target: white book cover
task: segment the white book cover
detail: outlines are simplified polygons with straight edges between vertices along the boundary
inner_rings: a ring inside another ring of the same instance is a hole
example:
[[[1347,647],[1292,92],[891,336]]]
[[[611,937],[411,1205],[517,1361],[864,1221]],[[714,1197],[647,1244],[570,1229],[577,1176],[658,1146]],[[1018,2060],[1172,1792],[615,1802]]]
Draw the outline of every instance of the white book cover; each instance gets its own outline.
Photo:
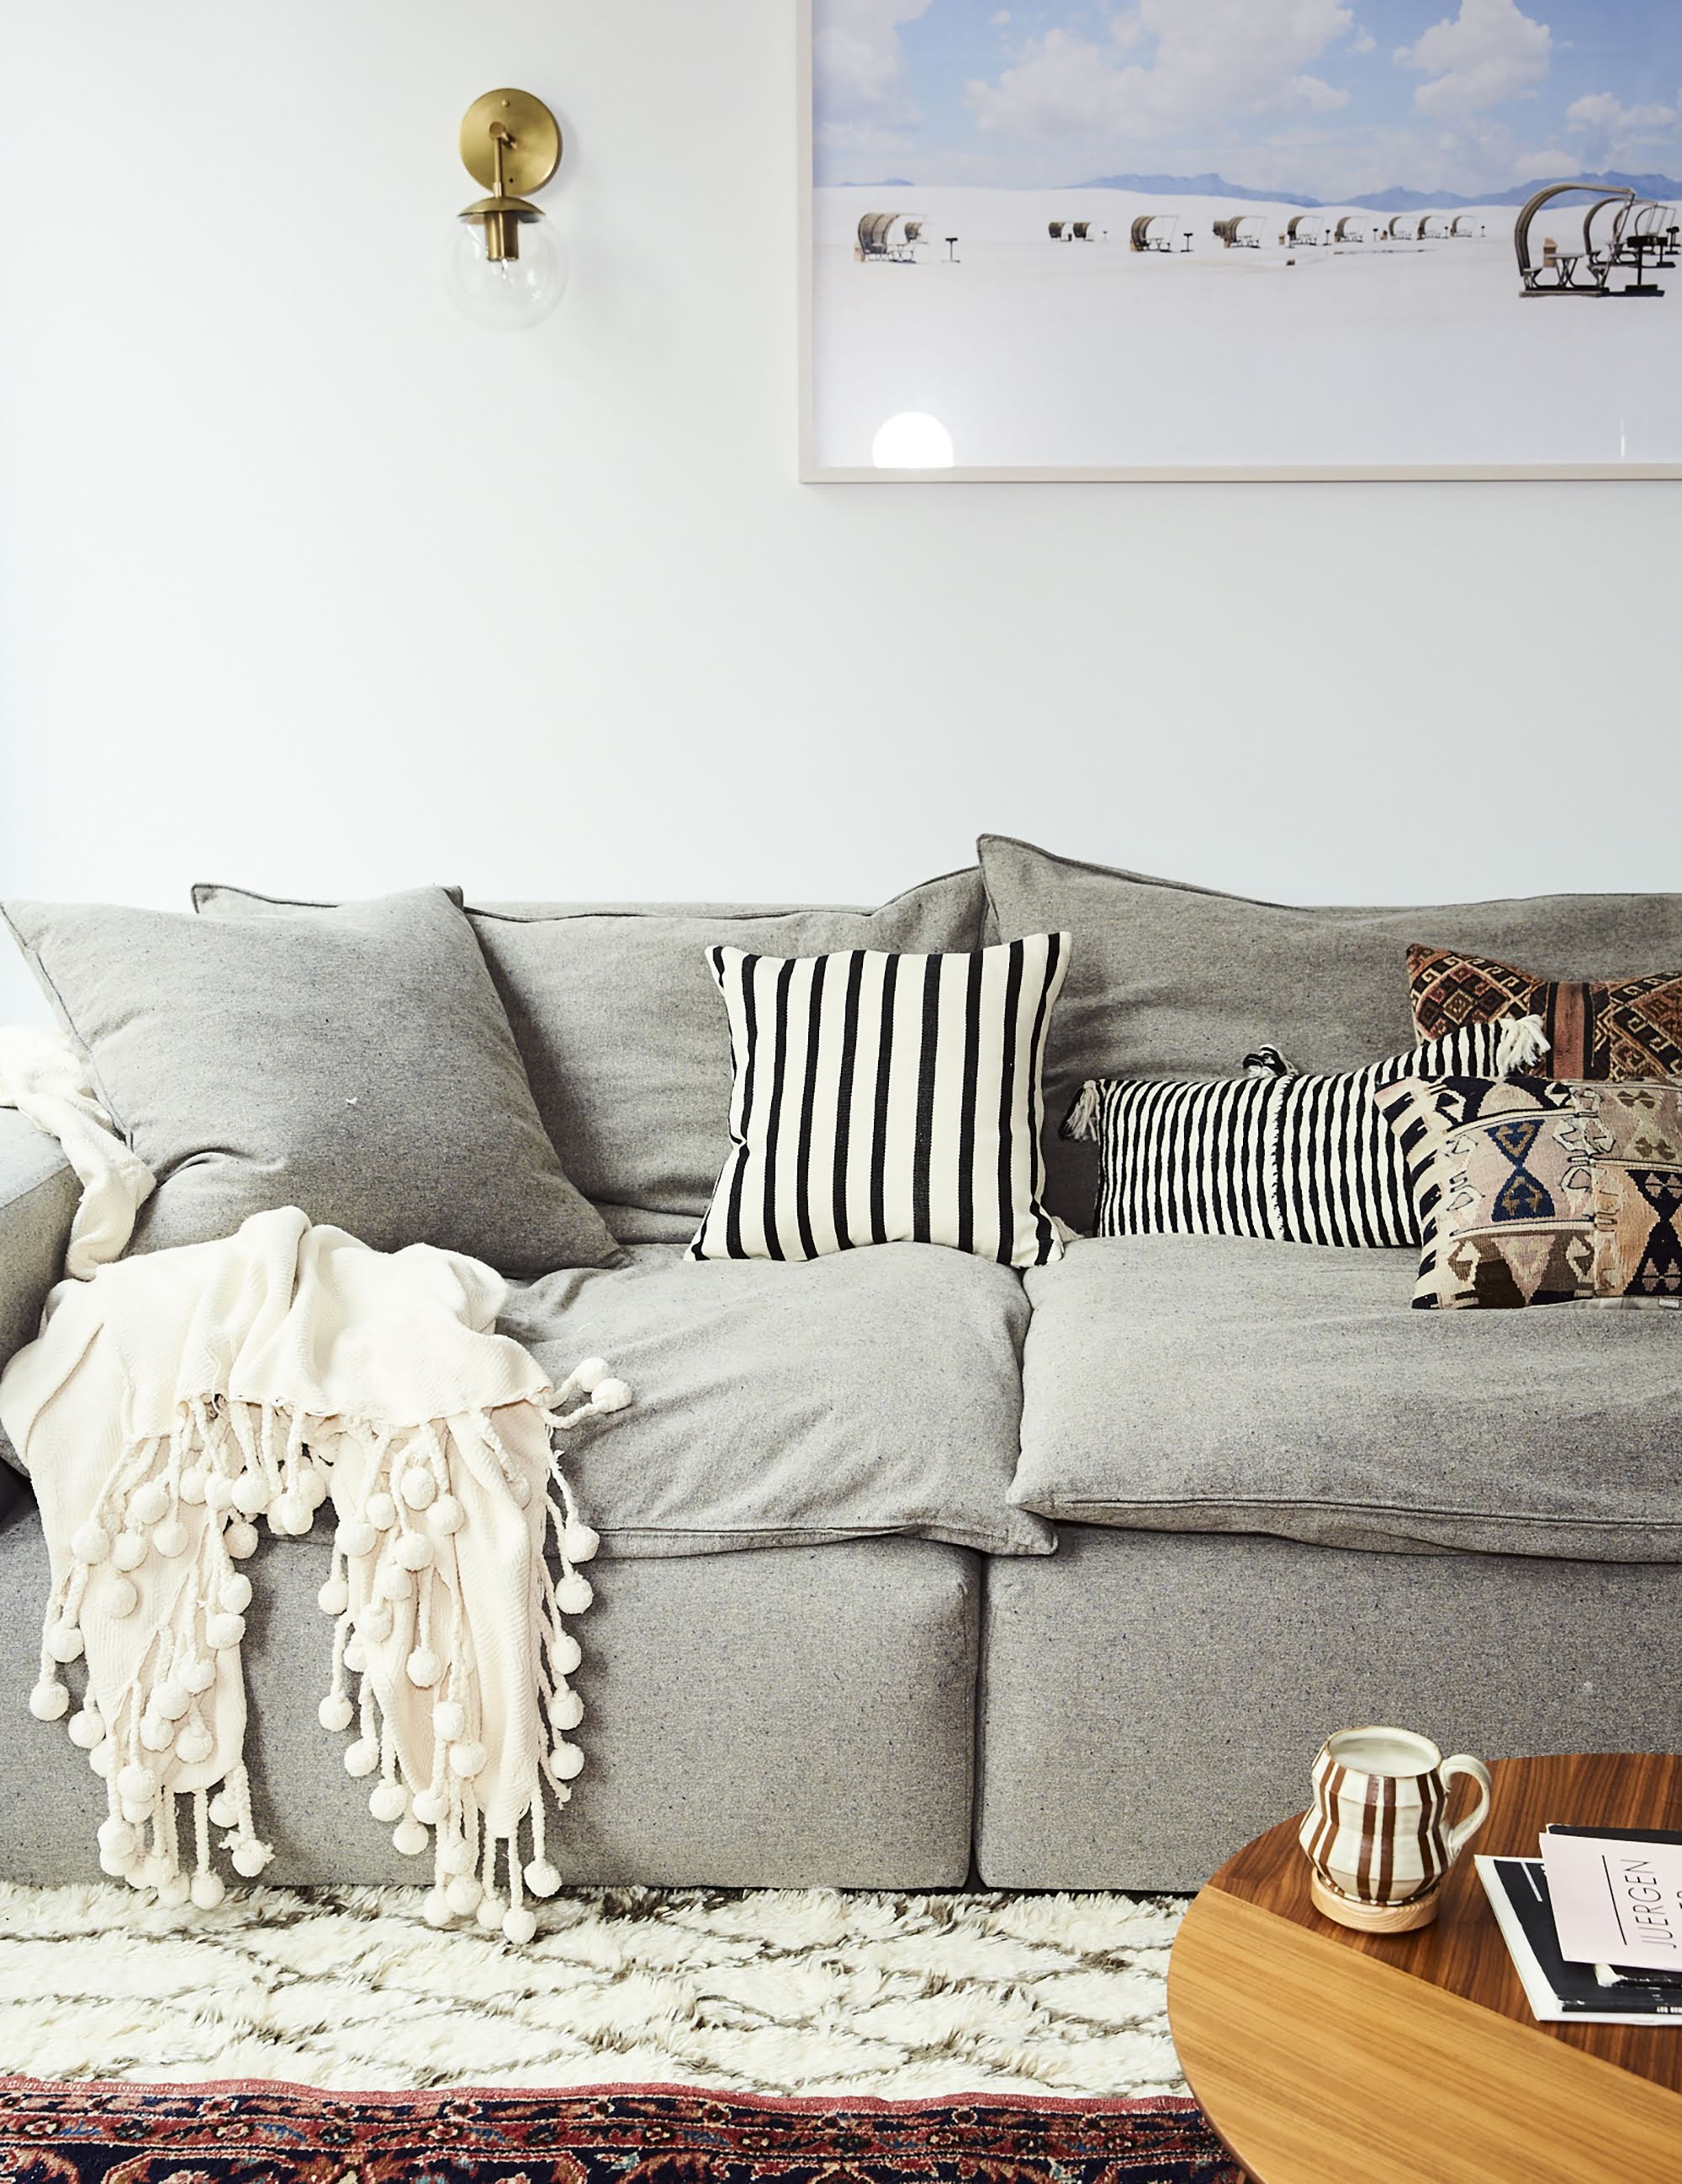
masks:
[[[1682,1975],[1682,1836],[1562,1828],[1545,1831],[1540,1841],[1561,1953],[1568,1962],[1610,1964]]]

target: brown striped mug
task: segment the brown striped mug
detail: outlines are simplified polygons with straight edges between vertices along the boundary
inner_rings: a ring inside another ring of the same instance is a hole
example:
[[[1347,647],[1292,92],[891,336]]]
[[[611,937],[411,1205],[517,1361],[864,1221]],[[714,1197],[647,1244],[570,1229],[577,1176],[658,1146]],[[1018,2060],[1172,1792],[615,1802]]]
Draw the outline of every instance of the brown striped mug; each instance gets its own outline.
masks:
[[[1328,1737],[1313,1765],[1315,1798],[1304,1818],[1299,1839],[1312,1868],[1311,1892],[1317,1908],[1337,1922],[1368,1931],[1403,1932],[1429,1924],[1436,1916],[1441,1879],[1488,1815],[1491,1789],[1490,1774],[1480,1759],[1462,1753],[1445,1760],[1438,1747],[1423,1736],[1396,1728],[1363,1725]],[[1451,1826],[1445,1824],[1449,1783],[1463,1774],[1479,1784],[1480,1796],[1472,1814]]]

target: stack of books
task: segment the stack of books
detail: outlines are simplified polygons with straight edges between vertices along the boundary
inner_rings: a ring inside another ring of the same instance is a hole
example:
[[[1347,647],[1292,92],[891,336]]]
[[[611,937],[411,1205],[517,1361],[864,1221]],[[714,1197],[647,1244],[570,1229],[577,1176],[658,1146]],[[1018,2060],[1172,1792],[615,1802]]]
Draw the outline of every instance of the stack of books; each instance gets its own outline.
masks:
[[[1537,2020],[1646,2024],[1671,2017],[1682,2025],[1682,1832],[1637,1832],[1553,1825],[1542,1833],[1538,1859],[1479,1856],[1475,1864]]]

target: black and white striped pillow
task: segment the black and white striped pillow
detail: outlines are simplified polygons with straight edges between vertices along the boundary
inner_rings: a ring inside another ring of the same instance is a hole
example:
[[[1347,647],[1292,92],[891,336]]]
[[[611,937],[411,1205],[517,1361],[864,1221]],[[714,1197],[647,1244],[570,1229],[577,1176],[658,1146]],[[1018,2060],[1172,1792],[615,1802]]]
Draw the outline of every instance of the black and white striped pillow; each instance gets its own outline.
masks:
[[[1017,1267],[1045,1264],[1062,1256],[1060,1229],[1043,1206],[1041,1071],[1047,1028],[1067,967],[1068,935],[1048,933],[967,953],[892,955],[868,950],[782,960],[717,946],[705,951],[727,1008],[734,1070],[730,1150],[690,1257],[807,1259],[866,1244],[909,1240],[942,1244]]]
[[[1406,1077],[1501,1076],[1534,1061],[1546,1046],[1540,1018],[1470,1026],[1356,1072],[1300,1075],[1272,1048],[1246,1058],[1246,1077],[1212,1082],[1094,1080],[1085,1085],[1062,1126],[1065,1137],[1096,1139],[1100,1147],[1100,1183],[1094,1225],[1099,1236],[1150,1234],[1227,1234],[1339,1246],[1399,1246],[1419,1242],[1419,1233],[1400,1148],[1377,1103],[1377,1090]]]

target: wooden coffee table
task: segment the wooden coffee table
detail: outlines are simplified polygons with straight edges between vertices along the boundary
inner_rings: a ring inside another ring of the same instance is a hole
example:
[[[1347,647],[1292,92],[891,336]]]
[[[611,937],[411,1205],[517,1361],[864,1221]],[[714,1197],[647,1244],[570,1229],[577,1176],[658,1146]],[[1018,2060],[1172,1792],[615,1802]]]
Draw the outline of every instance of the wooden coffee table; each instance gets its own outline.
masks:
[[[1490,1819],[1447,1879],[1437,1924],[1398,1938],[1360,1935],[1328,1922],[1312,1907],[1295,1819],[1280,1824],[1239,1852],[1198,1895],[1171,1954],[1168,1994],[1170,2024],[1187,2079],[1218,2135],[1259,2184],[1682,2184],[1682,2018],[1648,2026],[1540,2025],[1534,2020],[1473,1864],[1473,1853],[1534,1856],[1545,1823],[1682,1828],[1682,1757],[1607,1755],[1496,1762]]]

